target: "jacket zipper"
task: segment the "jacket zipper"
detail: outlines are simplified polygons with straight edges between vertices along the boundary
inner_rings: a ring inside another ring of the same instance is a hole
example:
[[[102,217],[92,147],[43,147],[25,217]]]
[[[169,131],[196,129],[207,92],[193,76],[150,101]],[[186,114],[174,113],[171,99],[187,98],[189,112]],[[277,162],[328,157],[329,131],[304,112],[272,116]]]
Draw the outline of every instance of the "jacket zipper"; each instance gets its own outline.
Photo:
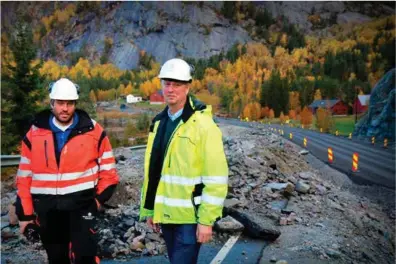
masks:
[[[47,169],[48,167],[48,160],[47,145],[47,140],[44,141],[45,155],[46,163]]]
[[[174,135],[179,128],[182,124],[180,126],[179,124],[173,132],[168,142],[165,152],[165,158],[167,155],[168,149],[172,140]],[[171,162],[171,156],[169,156],[168,168],[170,168]]]

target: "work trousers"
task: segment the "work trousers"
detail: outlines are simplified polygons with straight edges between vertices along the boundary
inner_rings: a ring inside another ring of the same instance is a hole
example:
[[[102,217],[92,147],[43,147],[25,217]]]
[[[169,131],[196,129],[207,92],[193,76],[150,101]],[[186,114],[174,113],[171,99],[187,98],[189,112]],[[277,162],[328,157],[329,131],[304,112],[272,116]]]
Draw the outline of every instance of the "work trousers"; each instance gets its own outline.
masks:
[[[197,224],[161,224],[161,228],[167,248],[168,252],[169,259],[172,264],[193,264],[197,263],[201,243],[198,243],[196,236]]]
[[[40,226],[40,237],[48,256],[49,264],[96,264],[100,262],[99,258],[96,256],[97,250],[97,244],[95,227],[97,212],[97,208],[90,207],[91,209],[85,209],[73,211],[67,211],[51,210],[45,213],[39,214],[38,218]]]

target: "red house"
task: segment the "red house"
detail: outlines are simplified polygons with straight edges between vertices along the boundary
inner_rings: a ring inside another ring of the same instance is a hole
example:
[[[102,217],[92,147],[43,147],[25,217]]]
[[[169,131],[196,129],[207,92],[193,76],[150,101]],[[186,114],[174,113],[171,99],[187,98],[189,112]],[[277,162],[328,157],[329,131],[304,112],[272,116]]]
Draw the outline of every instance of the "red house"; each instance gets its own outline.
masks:
[[[333,99],[331,100],[317,100],[313,101],[311,105],[309,105],[309,109],[311,110],[314,115],[319,107],[326,109],[330,109],[333,115],[347,115],[348,110],[348,106],[340,100],[338,99]]]
[[[165,102],[164,97],[162,91],[163,90],[160,90],[156,92],[151,95],[150,96],[150,104],[164,104]]]
[[[353,105],[353,114],[359,114],[364,112],[367,111],[369,105],[370,95],[358,95],[358,99],[356,100],[355,101]]]

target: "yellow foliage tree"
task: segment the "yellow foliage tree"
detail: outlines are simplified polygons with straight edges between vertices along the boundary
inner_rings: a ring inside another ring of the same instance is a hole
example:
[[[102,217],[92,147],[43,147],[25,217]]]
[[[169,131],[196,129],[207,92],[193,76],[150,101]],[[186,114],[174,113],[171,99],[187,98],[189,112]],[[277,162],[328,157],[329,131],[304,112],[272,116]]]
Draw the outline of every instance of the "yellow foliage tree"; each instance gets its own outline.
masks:
[[[320,89],[316,89],[314,96],[314,100],[322,100],[322,97]]]
[[[200,91],[202,89],[203,89],[202,85],[200,80],[193,80],[191,84],[191,92],[196,93]]]
[[[42,76],[46,76],[47,79],[52,80],[56,80],[62,77],[63,77],[67,76],[68,72],[68,67],[66,66],[62,66],[58,65],[55,61],[51,60],[47,60],[49,61],[44,62],[42,66],[39,70],[40,75]]]
[[[261,108],[259,103],[255,102],[256,103],[250,103],[245,106],[243,112],[243,118],[247,118],[246,117],[250,120],[259,120],[261,117]]]
[[[125,95],[126,95],[125,92],[125,86],[122,84],[120,84],[117,90],[117,92],[120,96]]]
[[[80,58],[76,65],[71,68],[69,72],[69,76],[73,79],[77,79],[79,76],[89,78],[91,77],[90,72],[90,64],[88,60],[83,58]]]
[[[267,107],[262,108],[261,111],[261,117],[264,118],[268,118],[269,116],[269,107],[265,106]]]
[[[316,126],[318,129],[322,129],[325,132],[330,132],[331,130],[334,126],[334,122],[333,120],[331,111],[327,109],[319,108],[318,108],[316,112]]]
[[[220,103],[220,98],[217,96],[213,94],[210,94],[208,90],[203,90],[196,94],[196,97],[201,101],[207,105],[211,105],[213,109],[217,109]]]
[[[271,109],[269,111],[269,119],[273,119],[275,116],[274,111],[275,110]]]
[[[289,118],[293,120],[296,120],[296,111],[292,109],[293,110],[289,110]]]
[[[285,123],[286,119],[287,120],[282,110],[279,117],[279,119],[281,123]]]
[[[300,114],[301,122],[304,126],[307,126],[312,124],[313,116],[312,112],[305,106],[301,112]]]
[[[97,99],[94,91],[92,89],[89,94],[89,96],[92,102],[96,103],[97,101]]]
[[[282,47],[286,47],[288,41],[287,34],[283,33],[280,40],[280,43]]]
[[[90,73],[92,77],[96,77],[99,76],[106,80],[114,79],[118,79],[119,78],[123,75],[125,71],[121,70],[114,65],[109,63],[105,63],[107,64],[101,64],[94,66],[90,72]]]
[[[289,92],[289,105],[291,110],[296,110],[300,108],[299,92],[293,91],[291,92]]]
[[[140,84],[139,89],[142,94],[147,98],[156,91],[161,89],[161,84],[159,78],[154,77],[151,81],[149,80],[145,81],[144,83]]]
[[[125,87],[123,95],[125,95],[132,94],[133,90],[133,87],[130,81],[127,86],[128,87]]]

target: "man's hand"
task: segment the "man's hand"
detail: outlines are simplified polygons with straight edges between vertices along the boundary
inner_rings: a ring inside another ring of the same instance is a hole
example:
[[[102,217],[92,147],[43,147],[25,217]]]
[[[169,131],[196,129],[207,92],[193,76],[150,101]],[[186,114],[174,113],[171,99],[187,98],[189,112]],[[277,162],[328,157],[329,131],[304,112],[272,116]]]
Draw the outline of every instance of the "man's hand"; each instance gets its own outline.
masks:
[[[27,225],[30,223],[34,223],[34,221],[32,220],[30,221],[20,221],[19,224],[20,234],[23,234]]]
[[[206,243],[210,241],[212,237],[212,226],[207,226],[199,224],[197,226],[197,233],[196,231],[197,241],[200,243]]]
[[[153,223],[153,219],[152,217],[148,217],[146,221],[147,225],[156,232],[159,232],[160,231],[160,227],[159,224]]]

